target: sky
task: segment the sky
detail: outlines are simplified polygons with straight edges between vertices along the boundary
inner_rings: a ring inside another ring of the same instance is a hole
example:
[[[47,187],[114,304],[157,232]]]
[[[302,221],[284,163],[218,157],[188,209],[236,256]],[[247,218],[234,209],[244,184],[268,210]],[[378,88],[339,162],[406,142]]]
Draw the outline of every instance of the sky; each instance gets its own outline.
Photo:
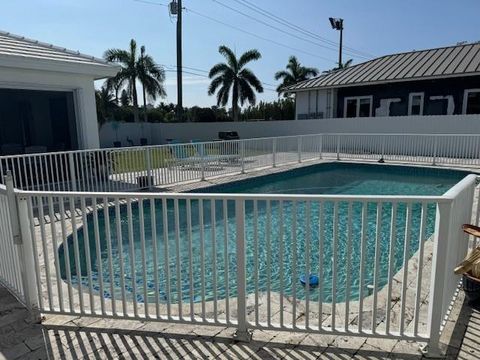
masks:
[[[355,64],[376,56],[399,52],[454,45],[460,41],[473,42],[480,41],[480,27],[478,23],[480,0],[232,0],[183,0],[184,11],[183,42],[183,63],[189,73],[184,73],[184,106],[210,106],[216,104],[216,98],[207,94],[209,80],[206,76],[209,69],[224,58],[217,52],[220,45],[227,45],[239,55],[245,51],[254,48],[261,52],[262,59],[248,65],[264,84],[265,92],[257,96],[257,100],[277,100],[275,72],[284,68],[290,55],[296,55],[302,64],[324,70],[332,68],[338,60],[338,32],[331,29],[328,17],[342,17],[344,22],[344,60],[352,58]],[[164,102],[176,102],[176,34],[175,19],[170,17],[166,5],[170,0],[1,0],[0,29],[6,31],[99,57],[109,48],[127,48],[132,37],[140,45],[145,45],[148,53],[154,57],[155,61],[165,67],[167,97]],[[270,19],[244,5],[251,4],[269,13]],[[271,15],[288,21],[290,28],[271,19]],[[291,26],[300,28],[304,32],[295,31]]]

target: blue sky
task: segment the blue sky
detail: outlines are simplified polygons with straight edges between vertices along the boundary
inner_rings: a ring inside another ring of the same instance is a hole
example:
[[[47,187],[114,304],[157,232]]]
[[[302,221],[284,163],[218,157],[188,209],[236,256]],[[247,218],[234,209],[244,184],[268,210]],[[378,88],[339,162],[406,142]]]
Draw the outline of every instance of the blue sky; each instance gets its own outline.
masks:
[[[480,0],[453,1],[449,0],[287,0],[248,0],[258,6],[325,39],[338,42],[338,33],[332,30],[328,21],[329,16],[345,18],[344,42],[346,46],[365,53],[378,56],[390,53],[451,45],[461,41],[480,41],[480,28],[477,21],[480,10]],[[168,66],[166,86],[168,95],[167,101],[176,102],[175,72],[173,66],[176,62],[175,43],[175,22],[170,18],[166,7],[130,0],[17,0],[2,2],[0,29],[101,57],[105,49],[115,47],[126,48],[130,39],[135,38],[139,44],[144,45],[157,62]],[[251,48],[258,48],[264,57],[250,66],[269,89],[275,85],[273,74],[285,66],[289,56],[294,54],[306,65],[324,70],[333,67],[338,55],[336,47],[312,38],[308,40],[333,48],[328,49],[275,30],[224,7],[220,3],[230,6],[300,37],[305,37],[248,9],[235,0],[184,0],[184,66],[195,68],[194,73],[201,74],[223,58],[216,52],[220,44],[228,45],[239,53]],[[212,106],[216,98],[207,96],[208,78],[185,73],[184,78],[184,105]],[[207,19],[197,14],[198,12],[284,45],[274,44]],[[258,100],[271,100],[277,97],[276,92],[267,90],[258,96]],[[346,53],[343,58],[353,58],[356,64],[366,59]],[[169,0],[145,0],[165,5]],[[285,47],[291,47],[302,51],[293,50]]]

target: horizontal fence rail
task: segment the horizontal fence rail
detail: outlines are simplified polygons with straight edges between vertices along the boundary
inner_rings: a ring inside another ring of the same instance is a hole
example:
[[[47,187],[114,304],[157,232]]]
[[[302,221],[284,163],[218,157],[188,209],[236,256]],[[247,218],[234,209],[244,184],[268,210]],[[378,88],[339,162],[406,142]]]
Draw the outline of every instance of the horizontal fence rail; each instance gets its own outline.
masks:
[[[84,191],[88,192],[103,191],[113,192],[120,191],[132,191],[231,174],[311,160],[327,159],[334,160],[358,160],[404,162],[436,165],[437,164],[476,167],[480,166],[480,135],[432,135],[386,134],[319,134],[270,138],[259,138],[240,140],[204,142],[138,147],[91,150],[8,156],[0,156],[0,173],[3,177],[7,171],[12,171],[15,187],[19,189],[38,191]]]
[[[28,289],[41,313],[231,326],[236,327],[238,340],[246,340],[250,329],[297,331],[323,334],[368,336],[429,342],[434,352],[437,348],[439,335],[459,283],[451,270],[468,249],[468,239],[461,234],[460,225],[471,220],[476,176],[470,175],[442,196],[394,196],[207,194],[127,193],[118,192],[16,191],[18,217],[22,223],[21,240],[32,256],[27,262],[26,273],[33,283]]]

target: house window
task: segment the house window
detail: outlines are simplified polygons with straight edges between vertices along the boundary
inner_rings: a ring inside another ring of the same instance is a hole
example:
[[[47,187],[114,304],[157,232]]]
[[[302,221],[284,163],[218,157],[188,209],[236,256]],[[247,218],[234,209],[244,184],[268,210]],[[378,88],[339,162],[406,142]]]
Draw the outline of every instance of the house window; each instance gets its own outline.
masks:
[[[345,112],[344,117],[350,118],[357,117],[370,117],[372,114],[372,102],[373,96],[365,96],[363,97],[349,97],[345,98],[344,106]]]
[[[409,97],[408,114],[409,115],[423,115],[424,101],[424,93],[410,93]]]
[[[480,114],[480,89],[467,89],[469,90],[465,90],[464,96],[463,107],[463,113],[466,114]]]

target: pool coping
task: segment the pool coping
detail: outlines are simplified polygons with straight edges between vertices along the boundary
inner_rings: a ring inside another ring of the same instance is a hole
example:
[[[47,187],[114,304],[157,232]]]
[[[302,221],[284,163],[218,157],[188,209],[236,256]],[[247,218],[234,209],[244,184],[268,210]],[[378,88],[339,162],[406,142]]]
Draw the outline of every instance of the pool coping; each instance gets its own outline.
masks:
[[[380,163],[376,160],[367,161],[365,160],[351,160],[312,159],[314,160],[305,160],[300,163],[299,162],[291,163],[274,167],[269,166],[264,168],[247,171],[245,173],[221,175],[213,177],[207,178],[201,181],[198,180],[188,181],[176,184],[152,188],[153,192],[180,193],[188,192],[191,193],[198,189],[205,189],[209,187],[247,180],[274,174],[279,174],[302,168],[323,164],[347,163],[383,166],[411,167],[441,170],[447,170],[469,172],[475,174],[480,175],[480,168],[457,166],[435,165],[420,163],[413,163],[407,162],[391,161]]]

